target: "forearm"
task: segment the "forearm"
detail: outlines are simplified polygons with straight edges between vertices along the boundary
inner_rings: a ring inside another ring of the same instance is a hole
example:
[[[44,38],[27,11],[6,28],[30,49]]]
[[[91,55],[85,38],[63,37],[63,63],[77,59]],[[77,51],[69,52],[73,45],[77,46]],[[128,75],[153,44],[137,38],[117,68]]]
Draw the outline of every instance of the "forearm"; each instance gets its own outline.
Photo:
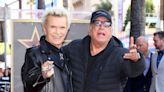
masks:
[[[141,57],[137,62],[130,61],[129,59],[129,61],[125,61],[124,65],[125,69],[125,72],[127,72],[127,76],[130,77],[135,77],[143,73],[145,68],[145,61],[143,55],[139,54],[142,56]]]
[[[40,83],[44,83],[45,80],[42,76],[40,68],[34,67],[30,69],[25,73],[24,78],[24,80],[23,81],[27,84],[33,86],[39,83],[40,85]]]
[[[38,82],[42,82],[43,81],[44,82],[45,81],[43,77],[42,76],[41,68],[37,62],[36,64],[36,59],[32,58],[30,57],[32,56],[26,55],[25,62],[23,66],[22,67],[21,73],[22,77],[22,80],[25,85],[31,85],[32,86]]]

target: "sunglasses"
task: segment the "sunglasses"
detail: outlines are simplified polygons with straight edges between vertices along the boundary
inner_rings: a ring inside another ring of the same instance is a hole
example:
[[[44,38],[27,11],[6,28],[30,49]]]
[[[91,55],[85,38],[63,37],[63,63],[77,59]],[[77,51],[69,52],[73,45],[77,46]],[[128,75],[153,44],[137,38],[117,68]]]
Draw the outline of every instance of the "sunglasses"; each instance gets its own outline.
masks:
[[[105,27],[110,27],[111,26],[111,22],[107,21],[104,21],[94,20],[93,23],[95,26],[99,26],[103,25]]]

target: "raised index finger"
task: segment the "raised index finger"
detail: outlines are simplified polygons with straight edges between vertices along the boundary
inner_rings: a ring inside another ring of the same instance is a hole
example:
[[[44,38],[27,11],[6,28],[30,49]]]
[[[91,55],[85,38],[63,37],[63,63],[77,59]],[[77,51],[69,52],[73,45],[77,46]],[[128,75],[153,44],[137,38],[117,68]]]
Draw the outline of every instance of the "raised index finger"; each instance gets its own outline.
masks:
[[[129,47],[130,49],[134,47],[134,37],[132,35],[130,38]]]

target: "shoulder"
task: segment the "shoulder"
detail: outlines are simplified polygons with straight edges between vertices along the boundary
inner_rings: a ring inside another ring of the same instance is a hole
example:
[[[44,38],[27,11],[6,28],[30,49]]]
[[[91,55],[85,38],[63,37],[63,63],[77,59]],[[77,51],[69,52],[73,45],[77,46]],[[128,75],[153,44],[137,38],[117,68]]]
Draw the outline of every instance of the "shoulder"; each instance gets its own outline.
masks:
[[[119,53],[127,53],[128,51],[128,49],[127,48],[119,47],[115,47],[115,48],[118,54]]]
[[[123,47],[123,45],[121,41],[117,38],[114,36],[112,36],[112,39],[115,49],[117,49],[118,53],[123,53],[128,52],[128,49]]]
[[[78,40],[74,40],[68,44],[63,47],[64,49],[68,48],[66,49],[71,48],[77,48],[79,45],[80,47],[80,45],[82,41],[81,39],[76,39]]]
[[[27,48],[26,50],[26,54],[34,54],[39,51],[40,46],[34,46],[36,47]]]
[[[112,38],[114,41],[114,43],[116,46],[123,47],[123,43],[117,38],[118,37],[112,36]]]
[[[86,35],[88,36],[86,36],[82,39],[78,39],[74,40],[67,45],[68,46],[74,47],[75,46],[79,46],[83,44],[84,46],[84,44],[88,44],[90,41],[90,36]]]
[[[70,46],[79,45],[81,43],[81,39],[78,39],[74,40],[70,43],[69,44]]]

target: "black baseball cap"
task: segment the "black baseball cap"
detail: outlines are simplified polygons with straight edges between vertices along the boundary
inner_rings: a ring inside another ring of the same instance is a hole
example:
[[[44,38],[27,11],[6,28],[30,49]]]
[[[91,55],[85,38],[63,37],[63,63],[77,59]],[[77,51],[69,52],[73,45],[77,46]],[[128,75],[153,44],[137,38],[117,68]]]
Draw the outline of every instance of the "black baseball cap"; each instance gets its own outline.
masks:
[[[111,15],[107,12],[109,11],[103,10],[98,10],[92,13],[90,23],[92,23],[95,21],[93,20],[97,20],[95,19],[102,16],[108,19],[110,23],[111,22],[112,23]]]

